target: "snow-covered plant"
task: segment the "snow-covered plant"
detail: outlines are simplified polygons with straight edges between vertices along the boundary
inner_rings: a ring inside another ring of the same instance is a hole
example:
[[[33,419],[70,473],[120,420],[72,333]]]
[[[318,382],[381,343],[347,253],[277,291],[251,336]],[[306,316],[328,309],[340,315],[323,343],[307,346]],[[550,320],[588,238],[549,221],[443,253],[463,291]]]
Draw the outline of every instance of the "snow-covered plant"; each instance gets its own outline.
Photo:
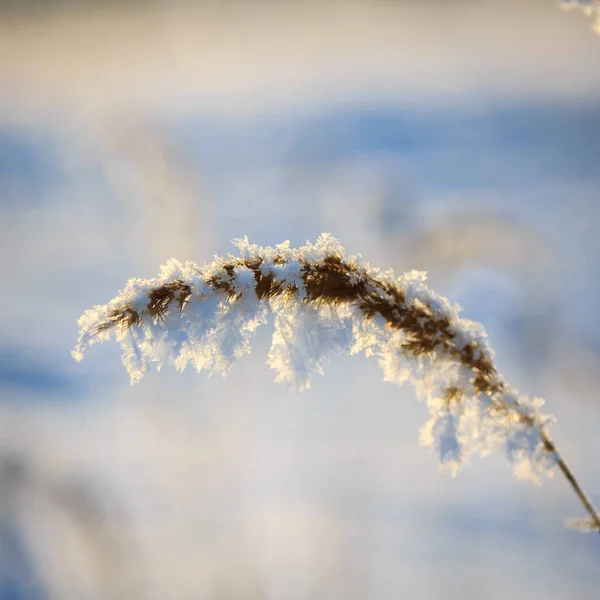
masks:
[[[80,361],[87,346],[115,337],[123,347],[123,362],[133,383],[138,382],[153,362],[159,370],[166,363],[182,371],[190,363],[197,368],[225,374],[236,358],[249,352],[252,333],[272,315],[275,326],[267,362],[277,373],[276,380],[289,383],[297,392],[309,387],[312,374],[323,372],[324,361],[334,353],[363,353],[377,358],[385,381],[414,383],[418,396],[427,402],[430,418],[420,431],[421,442],[438,452],[441,466],[454,473],[473,454],[486,455],[498,449],[504,452],[516,475],[539,481],[558,465],[589,514],[582,527],[600,531],[600,518],[562,458],[547,431],[554,419],[541,411],[543,400],[521,396],[506,383],[493,364],[494,355],[482,326],[459,316],[459,309],[427,287],[425,273],[412,271],[397,279],[392,272],[373,268],[358,256],[345,257],[343,246],[329,234],[322,234],[315,243],[293,250],[287,242],[271,248],[250,244],[247,239],[236,240],[239,256],[216,257],[212,263],[202,266],[170,260],[153,279],[130,279],[123,290],[110,303],[87,310],[79,319],[80,335],[73,357]]]
[[[560,4],[560,8],[566,11],[575,10],[581,10],[589,18],[593,20],[593,28],[596,33],[600,35],[600,0],[561,0]]]

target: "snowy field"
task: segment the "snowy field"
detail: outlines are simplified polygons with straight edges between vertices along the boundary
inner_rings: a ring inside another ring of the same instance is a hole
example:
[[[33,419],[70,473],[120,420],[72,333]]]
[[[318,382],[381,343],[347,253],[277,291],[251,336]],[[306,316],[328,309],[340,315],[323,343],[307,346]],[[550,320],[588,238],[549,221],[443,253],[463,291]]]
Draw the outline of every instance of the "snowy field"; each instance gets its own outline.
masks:
[[[431,288],[463,306],[462,316],[483,323],[505,378],[523,393],[546,398],[545,411],[556,415],[553,437],[590,496],[600,505],[600,398],[600,167],[600,40],[582,11],[560,11],[553,0],[276,2],[185,2],[73,3],[56,1],[0,4],[0,235],[2,270],[0,329],[0,600],[313,600],[470,599],[596,599],[600,583],[600,539],[564,527],[565,520],[584,513],[560,473],[540,486],[515,479],[501,454],[471,460],[454,478],[439,471],[439,458],[418,442],[428,412],[411,387],[384,383],[375,359],[343,355],[330,360],[309,389],[295,395],[266,364],[273,326],[259,329],[250,354],[239,359],[225,378],[165,367],[131,386],[116,343],[93,346],[79,364],[72,359],[81,312],[114,297],[130,277],[154,277],[169,258],[205,263],[234,250],[231,240],[247,235],[251,242],[268,246],[288,240],[294,248],[330,231],[347,250],[382,268],[428,270]]]

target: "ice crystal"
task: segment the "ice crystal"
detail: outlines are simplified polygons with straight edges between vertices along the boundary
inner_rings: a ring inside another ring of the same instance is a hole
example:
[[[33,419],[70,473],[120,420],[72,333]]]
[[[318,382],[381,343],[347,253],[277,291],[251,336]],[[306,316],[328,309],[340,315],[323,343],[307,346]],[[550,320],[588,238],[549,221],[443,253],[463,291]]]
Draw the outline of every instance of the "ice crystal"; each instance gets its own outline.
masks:
[[[336,353],[363,353],[377,358],[385,381],[414,384],[418,397],[426,402],[431,416],[420,432],[420,441],[437,452],[442,466],[453,473],[475,453],[483,455],[502,448],[517,475],[538,479],[541,474],[549,474],[557,459],[544,440],[543,430],[553,419],[540,411],[543,401],[519,396],[505,383],[493,364],[493,354],[482,326],[459,316],[459,309],[427,287],[425,273],[412,271],[396,279],[391,271],[381,272],[356,257],[345,257],[343,247],[330,234],[322,234],[315,243],[293,250],[287,242],[271,248],[250,244],[246,238],[236,241],[238,256],[218,257],[208,265],[170,260],[154,279],[130,279],[124,288],[110,303],[87,310],[79,319],[80,335],[73,356],[80,361],[87,346],[115,338],[123,347],[123,362],[133,384],[138,382],[152,364],[158,368],[166,364],[183,371],[190,364],[197,369],[226,374],[236,358],[250,352],[253,332],[271,318],[275,326],[267,363],[276,373],[276,380],[288,383],[297,392],[310,387],[312,375],[322,373],[327,359]]]

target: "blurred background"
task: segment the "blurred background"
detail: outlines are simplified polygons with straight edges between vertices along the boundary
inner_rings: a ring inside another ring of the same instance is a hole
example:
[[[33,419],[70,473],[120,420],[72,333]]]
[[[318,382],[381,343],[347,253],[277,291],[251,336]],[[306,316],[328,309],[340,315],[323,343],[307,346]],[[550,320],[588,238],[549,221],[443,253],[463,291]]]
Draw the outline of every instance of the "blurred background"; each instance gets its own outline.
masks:
[[[521,392],[544,397],[558,420],[553,435],[588,493],[600,503],[599,435],[600,307],[600,40],[580,11],[563,12],[553,0],[416,0],[125,2],[5,0],[0,6],[0,258],[2,262],[0,329],[0,600],[259,600],[440,598],[593,599],[600,585],[600,539],[562,527],[565,519],[582,514],[575,497],[560,475],[539,487],[515,480],[500,455],[474,461],[454,478],[438,472],[437,459],[417,443],[427,412],[411,390],[382,383],[375,361],[341,356],[299,398],[277,383],[265,363],[271,331],[259,332],[252,355],[240,359],[226,378],[164,370],[131,388],[116,345],[94,346],[80,365],[71,358],[81,311],[112,298],[130,276],[153,276],[168,258],[205,262],[232,249],[230,240],[244,235],[263,246],[289,239],[295,247],[327,230],[375,266],[428,270],[432,288],[462,304],[464,316],[484,323],[501,371]]]

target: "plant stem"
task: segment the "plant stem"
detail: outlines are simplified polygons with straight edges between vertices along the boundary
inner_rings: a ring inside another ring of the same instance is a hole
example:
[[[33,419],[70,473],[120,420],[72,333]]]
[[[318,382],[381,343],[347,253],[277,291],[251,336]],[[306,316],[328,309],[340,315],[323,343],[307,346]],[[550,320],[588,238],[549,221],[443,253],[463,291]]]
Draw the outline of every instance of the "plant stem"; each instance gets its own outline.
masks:
[[[591,522],[598,533],[600,534],[600,516],[579,484],[571,470],[568,466],[565,461],[557,450],[555,444],[546,431],[542,428],[541,434],[545,447],[548,451],[554,453],[557,459],[558,466],[565,477],[571,486],[590,517]]]

